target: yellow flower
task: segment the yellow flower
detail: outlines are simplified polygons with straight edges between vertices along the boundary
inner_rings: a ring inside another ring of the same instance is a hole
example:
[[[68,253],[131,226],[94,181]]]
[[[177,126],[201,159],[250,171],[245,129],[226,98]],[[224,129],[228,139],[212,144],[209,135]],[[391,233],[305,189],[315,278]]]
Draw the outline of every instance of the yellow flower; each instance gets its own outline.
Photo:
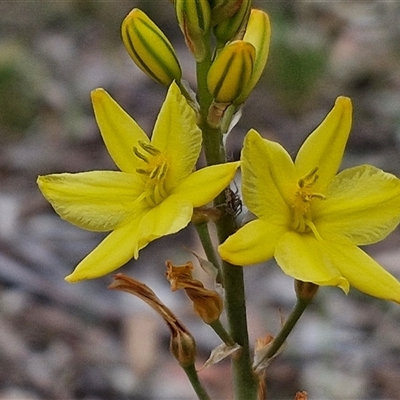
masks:
[[[88,256],[81,261],[72,274],[65,278],[70,282],[99,277],[116,270],[132,258],[137,258],[139,251],[152,241],[162,236],[174,233],[185,227],[190,222],[194,207],[199,207],[208,203],[225,188],[233,177],[238,166],[237,162],[207,167],[193,172],[201,149],[201,130],[197,127],[195,113],[181,94],[177,86],[174,82],[169,90],[156,122],[151,140],[131,117],[102,88],[92,92],[92,99],[95,115],[105,144],[115,163],[121,171],[95,171],[72,174],[65,173],[44,176],[37,178],[40,190],[56,211],[62,218],[82,228],[95,231],[112,231]]]
[[[277,143],[264,139],[253,129],[247,134],[242,155],[243,195],[245,204],[257,218],[245,225],[218,247],[222,258],[233,264],[246,265],[262,262],[274,257],[284,272],[297,280],[323,285],[337,285],[347,293],[350,286],[375,297],[400,302],[400,283],[357,246],[370,244],[380,241],[393,231],[400,221],[400,180],[390,174],[368,165],[349,168],[337,174],[351,127],[352,109],[350,99],[339,96],[334,107],[322,123],[308,138],[300,149],[294,162],[284,148]]]

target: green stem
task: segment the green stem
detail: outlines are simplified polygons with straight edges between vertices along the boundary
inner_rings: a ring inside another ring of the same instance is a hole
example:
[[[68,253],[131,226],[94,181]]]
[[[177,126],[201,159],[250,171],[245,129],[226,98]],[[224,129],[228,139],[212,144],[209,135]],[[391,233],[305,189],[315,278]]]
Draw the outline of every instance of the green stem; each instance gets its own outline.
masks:
[[[221,268],[219,259],[216,254],[214,246],[212,242],[208,228],[208,223],[202,223],[200,224],[196,224],[195,226],[201,242],[208,260],[213,264],[218,271],[216,279],[216,283],[222,283]]]
[[[222,266],[222,270],[225,292],[225,306],[232,339],[241,346],[241,350],[232,358],[232,362],[236,400],[255,400],[257,396],[257,380],[252,370],[248,336],[245,297],[243,273],[242,267],[234,266],[224,262]],[[212,165],[226,162],[226,156],[223,146],[221,129],[210,126],[207,121],[208,112],[213,100],[207,88],[207,75],[211,62],[211,54],[209,50],[202,62],[197,63],[197,78],[198,100],[200,107],[200,118],[199,125],[203,135],[203,144],[207,165]],[[219,242],[222,243],[229,235],[233,234],[236,228],[234,219],[232,215],[226,215],[217,222],[217,227]],[[215,206],[221,206],[227,203],[224,190],[215,200]]]
[[[202,384],[199,378],[196,370],[194,364],[192,364],[188,366],[182,366],[199,400],[210,400],[210,398]]]
[[[244,285],[243,272],[243,268],[224,262],[223,267],[225,290],[225,306],[230,328],[230,333],[233,340],[241,346],[240,352],[233,357],[233,369],[236,399],[239,400],[251,400],[257,398],[257,380],[252,369],[250,352],[248,335]]]
[[[278,335],[276,336],[271,345],[271,346],[265,356],[258,364],[255,368],[259,365],[264,361],[273,357],[279,351],[301,316],[311,301],[298,299],[294,308],[285,323]]]
[[[235,345],[235,342],[229,334],[225,329],[221,323],[219,319],[209,324],[212,328],[223,341],[226,345],[231,346]]]
[[[212,61],[211,58],[211,52],[208,51],[204,59],[196,65],[197,81],[197,92],[200,109],[200,117],[199,126],[202,131],[203,137],[203,144],[207,165],[213,165],[225,162],[225,153],[223,147],[221,130],[217,128],[210,127],[207,121],[208,111],[213,101],[213,99],[207,88],[207,75]]]

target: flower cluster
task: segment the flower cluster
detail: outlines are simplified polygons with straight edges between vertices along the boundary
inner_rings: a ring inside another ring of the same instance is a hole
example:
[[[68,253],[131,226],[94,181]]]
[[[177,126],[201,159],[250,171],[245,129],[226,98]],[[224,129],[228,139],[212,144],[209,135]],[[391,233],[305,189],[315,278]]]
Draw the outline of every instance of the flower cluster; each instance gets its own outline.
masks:
[[[128,53],[136,65],[151,78],[168,89],[150,138],[140,127],[104,89],[95,89],[92,93],[92,104],[101,135],[117,170],[54,174],[38,177],[38,186],[60,217],[81,228],[110,234],[65,277],[69,283],[100,277],[114,271],[132,259],[137,259],[141,250],[154,240],[177,232],[194,223],[208,259],[196,255],[201,267],[222,290],[210,290],[191,275],[194,270],[191,260],[180,266],[167,262],[167,275],[172,291],[183,289],[191,301],[195,312],[213,329],[223,342],[212,354],[206,366],[232,355],[235,371],[237,398],[249,400],[262,397],[264,369],[280,351],[289,333],[320,286],[337,286],[347,293],[353,287],[371,296],[400,303],[400,282],[358,247],[381,241],[400,224],[400,179],[368,164],[339,171],[352,125],[352,103],[348,97],[338,97],[333,108],[322,122],[306,139],[294,160],[279,143],[265,139],[253,128],[247,132],[239,161],[229,161],[224,146],[224,134],[228,133],[240,117],[243,105],[259,80],[267,62],[271,32],[268,14],[251,7],[251,0],[173,0],[178,25],[196,64],[197,94],[183,78],[183,71],[173,46],[161,29],[141,10],[134,8],[121,24],[122,39]],[[298,304],[276,337],[267,334],[252,363],[250,357],[242,266],[261,263],[273,258],[286,275],[294,278]],[[196,349],[194,337],[147,285],[118,273],[110,288],[130,292],[148,303],[166,322],[171,332],[170,350],[187,374],[200,400],[209,398],[201,384],[194,366]],[[242,186],[232,211],[230,184],[240,169]],[[251,215],[241,227],[237,225],[236,214],[241,212],[241,199]],[[227,315],[228,330],[219,319],[224,310]],[[206,165],[198,169],[200,155],[203,151]],[[216,224],[217,235],[211,235],[207,227]]]

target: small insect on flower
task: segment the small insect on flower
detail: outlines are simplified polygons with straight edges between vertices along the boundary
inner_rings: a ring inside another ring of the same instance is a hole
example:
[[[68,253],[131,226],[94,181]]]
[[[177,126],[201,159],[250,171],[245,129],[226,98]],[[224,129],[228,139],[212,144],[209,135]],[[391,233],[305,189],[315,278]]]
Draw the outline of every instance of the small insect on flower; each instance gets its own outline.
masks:
[[[241,200],[238,188],[236,187],[235,191],[230,188],[226,188],[225,191],[226,201],[225,205],[225,209],[227,214],[235,216],[239,215],[242,211],[242,200]]]

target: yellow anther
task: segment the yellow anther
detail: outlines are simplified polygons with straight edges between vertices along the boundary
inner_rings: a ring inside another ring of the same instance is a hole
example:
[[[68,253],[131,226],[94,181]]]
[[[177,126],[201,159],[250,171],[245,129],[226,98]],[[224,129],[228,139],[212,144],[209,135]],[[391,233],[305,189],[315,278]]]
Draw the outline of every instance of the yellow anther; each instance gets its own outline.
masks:
[[[324,194],[313,192],[313,186],[318,179],[317,170],[318,172],[318,167],[316,167],[306,175],[298,180],[298,188],[295,192],[292,206],[293,210],[292,228],[299,232],[308,232],[313,231],[318,238],[319,235],[312,221],[312,214],[310,209],[313,199],[325,199]]]
[[[148,153],[153,156],[155,156],[161,154],[161,151],[152,145],[152,144],[144,142],[145,141],[138,141],[139,146]]]
[[[140,152],[136,146],[134,146],[133,149],[134,154],[139,158],[144,161],[144,162],[149,163],[149,159],[145,155]]]
[[[169,165],[167,157],[158,149],[151,144],[139,140],[138,145],[133,148],[134,154],[141,160],[145,162],[145,165],[136,169],[136,172],[142,175],[145,183],[145,196],[146,200],[151,207],[153,207],[161,203],[168,195],[168,194],[165,188],[165,180]]]

